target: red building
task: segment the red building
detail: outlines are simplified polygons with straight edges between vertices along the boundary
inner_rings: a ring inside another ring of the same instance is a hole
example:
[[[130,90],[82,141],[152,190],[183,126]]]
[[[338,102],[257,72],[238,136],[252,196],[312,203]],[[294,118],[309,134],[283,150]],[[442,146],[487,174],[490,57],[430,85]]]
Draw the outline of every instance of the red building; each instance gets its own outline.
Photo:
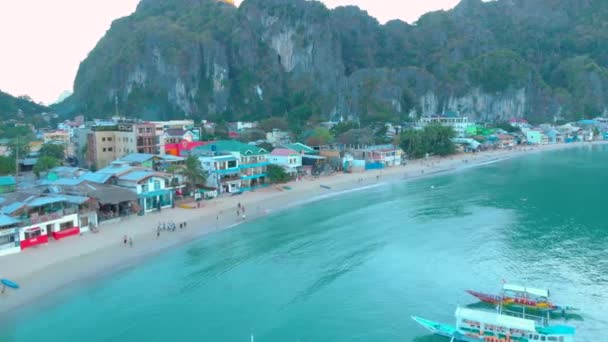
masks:
[[[165,144],[165,154],[176,156],[182,156],[187,155],[187,151],[188,152],[197,147],[206,145],[213,142],[211,141],[202,142],[200,141],[195,141],[191,142],[183,139],[180,143],[170,144]]]

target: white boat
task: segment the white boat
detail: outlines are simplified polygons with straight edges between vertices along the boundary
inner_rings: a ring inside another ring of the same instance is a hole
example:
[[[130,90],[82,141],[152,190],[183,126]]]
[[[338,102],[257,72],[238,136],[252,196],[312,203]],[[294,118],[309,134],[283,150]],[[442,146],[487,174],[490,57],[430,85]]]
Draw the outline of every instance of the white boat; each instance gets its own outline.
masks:
[[[412,317],[415,321],[433,333],[451,338],[451,341],[474,342],[534,342],[538,341],[555,342],[574,342],[575,328],[563,325],[543,325],[533,320],[510,316],[497,313],[458,307],[455,313],[456,321],[456,326],[436,322],[418,317]]]

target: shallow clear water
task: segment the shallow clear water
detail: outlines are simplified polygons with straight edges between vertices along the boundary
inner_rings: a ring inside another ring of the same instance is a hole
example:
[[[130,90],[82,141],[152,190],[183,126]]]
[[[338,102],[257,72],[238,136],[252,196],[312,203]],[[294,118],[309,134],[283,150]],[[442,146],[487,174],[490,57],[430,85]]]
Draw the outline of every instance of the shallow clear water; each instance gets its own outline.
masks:
[[[409,318],[417,315],[452,323],[455,306],[475,303],[474,299],[465,293],[466,288],[497,293],[503,278],[510,282],[550,288],[557,302],[582,308],[581,317],[567,321],[577,327],[577,341],[608,341],[608,223],[605,197],[608,192],[608,147],[585,148],[533,155],[413,182],[386,185],[309,204],[208,237],[147,261],[142,265],[52,294],[48,302],[17,312],[13,320],[0,322],[0,341],[248,341],[252,332],[258,342],[303,341],[448,341],[430,336]]]

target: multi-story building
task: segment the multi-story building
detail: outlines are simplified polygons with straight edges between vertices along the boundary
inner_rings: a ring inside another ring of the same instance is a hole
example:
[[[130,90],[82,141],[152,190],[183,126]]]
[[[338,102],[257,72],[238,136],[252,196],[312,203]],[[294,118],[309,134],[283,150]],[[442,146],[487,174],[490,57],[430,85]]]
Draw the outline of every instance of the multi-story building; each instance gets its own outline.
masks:
[[[74,155],[74,149],[71,143],[70,131],[62,130],[53,131],[43,132],[43,140],[44,144],[52,143],[53,144],[58,144],[64,147],[65,155]]]
[[[133,125],[136,138],[137,153],[160,154],[159,137],[157,134],[156,127],[154,123],[137,123]]]
[[[278,165],[284,168],[287,173],[294,175],[298,173],[302,167],[302,155],[294,150],[282,148],[275,148],[270,154],[269,158],[269,162],[272,164]]]
[[[421,117],[419,123],[422,128],[430,124],[434,123],[452,127],[455,133],[456,137],[461,138],[466,137],[467,133],[467,129],[474,124],[469,121],[468,117],[460,116],[453,114],[448,114],[444,115],[430,116],[425,117]]]
[[[146,213],[163,208],[168,208],[173,206],[173,191],[169,184],[170,182],[168,175],[156,172],[143,170],[135,170],[118,176],[116,185],[130,189],[138,195],[140,209],[142,213]]]
[[[236,193],[241,191],[241,179],[240,174],[239,161],[237,157],[230,153],[217,153],[208,151],[206,153],[199,155],[199,160],[204,170],[208,173],[207,180],[207,186],[218,190],[218,193]]]
[[[87,167],[94,169],[99,169],[106,166],[116,159],[116,145],[115,134],[116,126],[93,126],[87,136]]]
[[[234,167],[231,167],[233,160],[229,155],[233,156],[237,163],[239,171],[240,183],[240,187],[239,191],[249,191],[266,185],[266,180],[267,176],[266,171],[268,164],[268,151],[261,147],[245,144],[237,141],[229,140],[222,140],[213,142],[207,145],[198,147],[192,151],[193,155],[207,157],[213,157],[214,164],[212,170],[221,170],[222,165],[229,169],[226,176],[234,177],[236,174]],[[203,167],[211,168],[204,163],[208,162],[211,163],[211,160],[202,158]],[[223,187],[220,180],[218,187]],[[222,157],[227,157],[223,161]],[[221,164],[222,160],[224,164]]]
[[[49,239],[59,240],[69,236],[78,235],[84,231],[88,231],[90,225],[96,224],[96,212],[89,205],[89,197],[57,194],[49,195],[44,194],[16,193],[9,197],[4,197],[0,218],[0,255],[14,253],[27,248],[48,243]]]

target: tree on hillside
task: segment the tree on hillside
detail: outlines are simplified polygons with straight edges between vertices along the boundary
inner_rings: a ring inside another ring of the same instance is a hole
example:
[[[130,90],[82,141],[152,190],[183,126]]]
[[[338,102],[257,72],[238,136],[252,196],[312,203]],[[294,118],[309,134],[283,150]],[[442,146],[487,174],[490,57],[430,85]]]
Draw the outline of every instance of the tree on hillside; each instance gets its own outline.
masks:
[[[368,129],[352,129],[339,135],[337,139],[340,143],[347,145],[370,145],[374,144],[374,137],[372,132]]]
[[[306,138],[305,140],[307,145],[312,146],[317,146],[329,144],[332,140],[332,136],[331,132],[327,129],[322,127],[318,127],[313,130],[308,132],[305,134]]]
[[[8,144],[9,152],[9,154],[11,158],[16,158],[17,154],[20,159],[25,157],[25,156],[31,152],[30,143],[29,145],[30,141],[31,140],[27,139],[16,138]]]
[[[39,152],[40,156],[49,156],[59,160],[63,160],[65,157],[65,148],[63,144],[45,143],[41,148]]]
[[[288,131],[289,129],[289,124],[287,120],[281,117],[271,117],[266,119],[262,120],[258,123],[258,128],[264,131],[265,132],[270,132],[274,129],[277,129],[283,131]]]
[[[415,159],[422,158],[429,154],[443,156],[449,155],[455,153],[455,146],[452,139],[456,136],[452,128],[448,126],[444,126],[437,124],[432,124],[427,126],[422,130],[408,129],[403,132],[400,139],[401,141],[400,146],[406,153],[408,158]]]
[[[338,137],[342,134],[347,132],[351,130],[360,128],[360,126],[358,123],[351,121],[344,121],[346,122],[341,122],[331,128],[330,131],[334,137]]]
[[[34,166],[33,169],[34,174],[39,178],[40,178],[41,173],[46,172],[47,172],[53,168],[59,166],[60,164],[59,160],[53,157],[49,156],[43,156],[38,159],[38,160]]]
[[[15,159],[5,156],[0,156],[0,175],[5,175],[14,174],[15,172],[16,162],[15,164]]]
[[[272,164],[271,164],[267,166],[267,174],[271,182],[276,184],[277,183],[284,183],[288,181],[289,179],[289,175],[285,172],[284,168],[278,165]]]

